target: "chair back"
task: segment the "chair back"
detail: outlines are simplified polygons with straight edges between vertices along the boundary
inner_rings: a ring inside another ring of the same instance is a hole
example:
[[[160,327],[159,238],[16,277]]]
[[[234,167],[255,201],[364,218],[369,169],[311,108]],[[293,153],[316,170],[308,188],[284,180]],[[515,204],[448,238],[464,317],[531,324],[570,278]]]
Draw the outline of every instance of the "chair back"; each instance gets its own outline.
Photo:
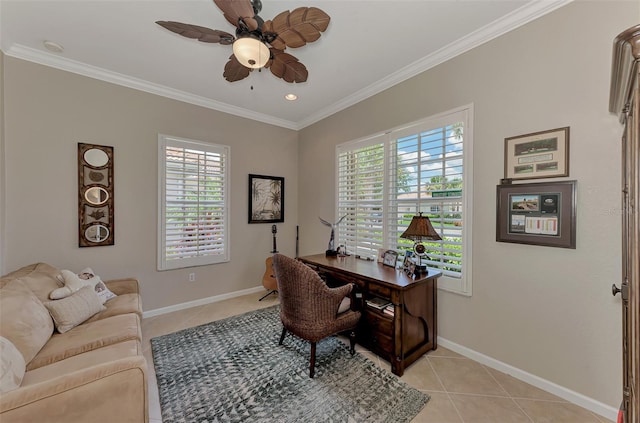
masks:
[[[327,301],[327,294],[328,288],[325,283],[315,271],[299,261],[280,254],[273,254],[273,264],[277,282],[280,302],[280,313],[284,324],[295,326],[317,325],[320,321],[335,320],[336,307],[328,308],[324,305]]]

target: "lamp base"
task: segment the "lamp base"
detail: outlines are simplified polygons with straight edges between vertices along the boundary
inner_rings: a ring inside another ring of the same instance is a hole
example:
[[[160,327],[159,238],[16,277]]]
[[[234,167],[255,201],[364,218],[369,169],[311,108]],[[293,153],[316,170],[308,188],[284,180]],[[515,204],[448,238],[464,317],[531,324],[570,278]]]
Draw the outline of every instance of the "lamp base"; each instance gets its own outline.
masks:
[[[416,275],[420,275],[427,274],[428,272],[427,267],[426,265],[422,265],[416,264],[415,267],[414,274]]]
[[[338,255],[338,251],[334,250],[327,249],[325,253],[326,257],[334,257]]]

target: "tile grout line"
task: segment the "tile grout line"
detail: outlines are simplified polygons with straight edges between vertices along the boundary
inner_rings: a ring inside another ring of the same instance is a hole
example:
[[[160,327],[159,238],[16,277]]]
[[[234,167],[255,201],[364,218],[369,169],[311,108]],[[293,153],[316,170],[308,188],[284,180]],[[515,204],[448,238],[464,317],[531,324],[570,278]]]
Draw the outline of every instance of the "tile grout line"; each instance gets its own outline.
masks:
[[[443,388],[450,402],[459,418],[462,423],[465,423],[463,418],[458,408],[455,404],[455,403],[451,397],[451,395],[441,379],[431,361],[430,357],[426,356],[428,363],[434,374]]]
[[[532,417],[528,415],[528,414],[523,408],[505,388],[489,370],[487,366],[483,365],[482,365],[485,370],[489,376],[493,379],[508,396],[512,402],[529,420],[531,423],[535,423]]]

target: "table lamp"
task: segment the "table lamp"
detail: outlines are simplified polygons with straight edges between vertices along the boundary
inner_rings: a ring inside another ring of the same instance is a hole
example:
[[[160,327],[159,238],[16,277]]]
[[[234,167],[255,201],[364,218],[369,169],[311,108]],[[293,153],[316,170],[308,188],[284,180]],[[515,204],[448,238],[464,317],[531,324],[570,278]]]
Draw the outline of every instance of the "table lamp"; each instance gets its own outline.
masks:
[[[428,217],[422,215],[420,211],[418,216],[414,216],[408,228],[402,233],[401,238],[409,239],[414,241],[414,245],[413,249],[415,253],[419,258],[419,263],[416,263],[415,274],[427,273],[426,265],[422,265],[421,261],[426,249],[422,242],[424,240],[440,240],[442,239],[433,227]]]

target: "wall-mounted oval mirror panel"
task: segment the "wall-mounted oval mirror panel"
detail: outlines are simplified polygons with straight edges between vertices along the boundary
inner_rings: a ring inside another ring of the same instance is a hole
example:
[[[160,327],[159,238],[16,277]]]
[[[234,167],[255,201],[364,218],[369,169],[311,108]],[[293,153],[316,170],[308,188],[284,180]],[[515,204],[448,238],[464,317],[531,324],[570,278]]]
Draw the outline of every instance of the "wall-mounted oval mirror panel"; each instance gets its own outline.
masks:
[[[97,243],[106,240],[109,236],[110,231],[106,226],[99,224],[98,225],[94,225],[87,227],[84,233],[85,238],[90,241]]]
[[[114,245],[114,209],[114,147],[92,144],[78,143],[77,159],[78,163],[78,234],[80,247],[94,247]]]
[[[103,167],[108,163],[109,159],[108,155],[103,150],[96,148],[92,148],[84,152],[84,159],[90,166],[97,167]]]
[[[107,190],[101,187],[91,187],[85,191],[85,200],[93,205],[100,205],[105,203],[109,198],[109,194]]]

